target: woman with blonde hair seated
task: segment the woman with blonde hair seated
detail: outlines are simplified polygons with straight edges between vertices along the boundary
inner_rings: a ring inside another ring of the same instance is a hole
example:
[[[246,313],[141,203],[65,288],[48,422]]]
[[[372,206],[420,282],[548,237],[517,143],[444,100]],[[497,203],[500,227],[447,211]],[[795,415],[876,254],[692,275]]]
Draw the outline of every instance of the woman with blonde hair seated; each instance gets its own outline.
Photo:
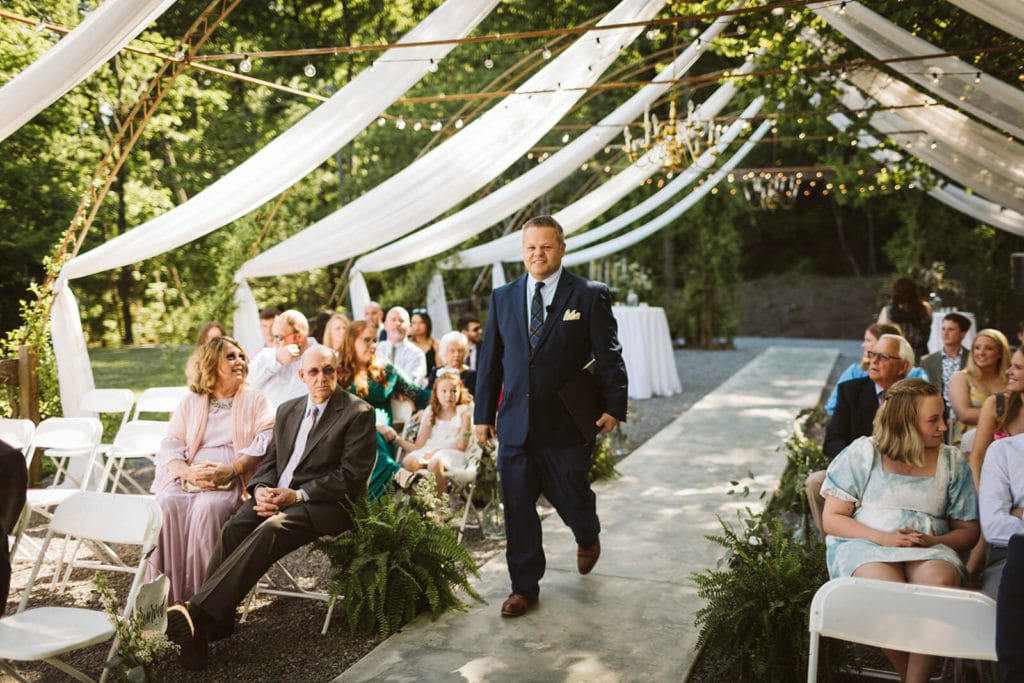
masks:
[[[945,445],[944,403],[938,388],[920,379],[903,379],[892,386],[875,417],[872,437],[859,437],[830,463],[822,493],[826,499],[823,515],[830,578],[849,576],[915,584],[960,587],[966,579],[965,567],[958,554],[970,549],[979,538],[978,503],[969,467],[960,449]],[[897,651],[884,651],[903,681],[924,682],[931,674],[934,657]]]
[[[219,539],[222,526],[240,505],[249,478],[255,470],[271,440],[275,415],[264,394],[246,386],[247,364],[245,353],[234,339],[223,336],[214,338],[196,349],[190,358],[187,373],[189,393],[174,412],[156,459],[156,473],[152,489],[163,512],[163,527],[147,573],[152,577],[162,571],[170,578],[170,602],[189,600],[202,583],[211,554]]]
[[[347,316],[341,313],[334,313],[328,320],[325,325],[325,331],[321,343],[339,354],[341,349],[345,332],[351,321]]]
[[[955,416],[950,443],[958,445],[966,452],[970,451],[974,434],[973,429],[967,439],[968,430],[978,424],[983,403],[989,396],[1007,391],[1006,374],[1011,356],[1007,340],[1003,333],[994,329],[982,329],[975,338],[965,368],[953,374],[949,383],[949,401]]]

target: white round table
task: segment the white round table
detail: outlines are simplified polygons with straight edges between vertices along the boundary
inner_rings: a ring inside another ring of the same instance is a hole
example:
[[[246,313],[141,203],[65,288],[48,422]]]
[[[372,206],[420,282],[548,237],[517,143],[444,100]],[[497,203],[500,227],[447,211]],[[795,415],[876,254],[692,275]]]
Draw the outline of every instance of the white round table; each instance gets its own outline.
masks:
[[[674,359],[671,337],[664,309],[660,307],[636,306],[613,306],[612,310],[618,324],[618,335],[622,348],[622,353],[628,376],[628,397],[635,399],[645,399],[657,395],[670,395],[682,391]]]

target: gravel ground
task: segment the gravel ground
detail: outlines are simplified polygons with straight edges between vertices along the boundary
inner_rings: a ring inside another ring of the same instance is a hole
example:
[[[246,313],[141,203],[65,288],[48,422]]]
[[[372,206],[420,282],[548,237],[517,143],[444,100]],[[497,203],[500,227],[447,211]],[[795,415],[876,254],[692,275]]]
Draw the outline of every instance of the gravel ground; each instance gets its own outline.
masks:
[[[319,601],[269,597],[255,601],[247,622],[238,626],[232,637],[211,645],[211,664],[198,675],[182,671],[174,660],[165,661],[156,668],[162,680],[185,681],[278,681],[285,677],[305,681],[324,681],[334,678],[375,647],[379,639],[351,635],[336,616],[326,637],[319,634],[327,607]],[[677,350],[674,354],[683,389],[681,394],[632,402],[629,423],[623,426],[626,454],[644,442],[771,345],[839,346],[844,349],[832,378],[860,355],[857,343],[845,341],[739,338],[734,350],[713,351]],[[89,570],[78,570],[65,593],[55,594],[42,587],[34,591],[29,606],[47,604],[71,604],[98,608]],[[299,550],[283,562],[306,586],[325,586],[329,567],[323,556]],[[503,543],[486,540],[477,529],[468,529],[465,542],[479,565],[503,550]],[[81,651],[67,660],[98,678],[108,644]],[[19,666],[27,681],[73,681],[46,664]],[[16,564],[8,613],[15,609],[30,568],[26,563]],[[127,589],[127,581],[116,575],[109,583],[122,595]],[[42,579],[49,575],[46,567]]]

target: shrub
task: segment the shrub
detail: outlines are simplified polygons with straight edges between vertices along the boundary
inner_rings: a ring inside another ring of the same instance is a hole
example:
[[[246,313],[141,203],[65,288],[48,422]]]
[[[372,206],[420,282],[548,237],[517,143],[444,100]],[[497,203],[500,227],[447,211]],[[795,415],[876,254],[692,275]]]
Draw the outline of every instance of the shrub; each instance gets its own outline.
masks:
[[[588,475],[591,482],[607,479],[613,479],[619,476],[615,466],[616,459],[612,451],[610,434],[598,438],[594,447],[594,453],[592,465]]]
[[[823,542],[797,543],[788,535],[778,518],[769,522],[747,510],[747,518],[740,517],[739,532],[721,520],[723,535],[706,537],[726,549],[725,568],[691,574],[699,595],[707,604],[697,612],[696,624],[701,628],[698,644],[711,667],[714,680],[771,681],[799,681],[806,668],[809,645],[807,629],[810,603],[818,587],[828,580]],[[834,670],[840,644],[836,641],[823,641],[822,660],[826,670]]]
[[[340,603],[353,633],[372,634],[375,630],[382,638],[398,630],[421,612],[429,610],[434,618],[450,608],[465,609],[465,605],[455,593],[459,588],[479,603],[485,602],[469,583],[468,574],[479,575],[473,559],[457,540],[455,532],[430,514],[433,504],[420,502],[417,496],[400,496],[398,500],[386,496],[372,504],[360,502],[353,512],[354,530],[333,540],[316,542],[315,547],[326,554],[332,562],[331,595],[345,597]]]

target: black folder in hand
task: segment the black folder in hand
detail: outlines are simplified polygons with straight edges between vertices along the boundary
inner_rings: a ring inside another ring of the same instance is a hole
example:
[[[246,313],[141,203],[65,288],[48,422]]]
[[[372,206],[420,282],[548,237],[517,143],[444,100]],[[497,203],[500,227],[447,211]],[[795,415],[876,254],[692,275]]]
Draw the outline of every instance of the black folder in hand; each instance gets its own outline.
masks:
[[[596,422],[604,412],[604,397],[595,377],[595,361],[592,360],[580,370],[562,387],[557,391],[558,395],[577,428],[583,436],[586,443],[593,443],[599,431]]]

